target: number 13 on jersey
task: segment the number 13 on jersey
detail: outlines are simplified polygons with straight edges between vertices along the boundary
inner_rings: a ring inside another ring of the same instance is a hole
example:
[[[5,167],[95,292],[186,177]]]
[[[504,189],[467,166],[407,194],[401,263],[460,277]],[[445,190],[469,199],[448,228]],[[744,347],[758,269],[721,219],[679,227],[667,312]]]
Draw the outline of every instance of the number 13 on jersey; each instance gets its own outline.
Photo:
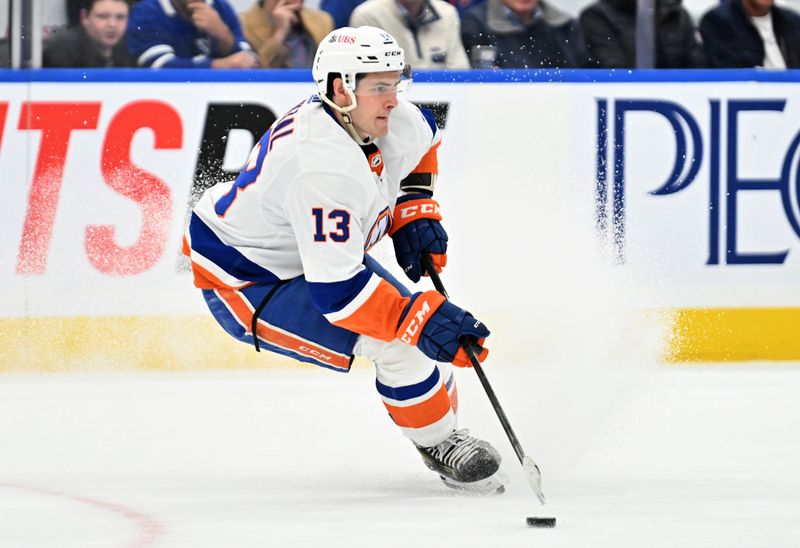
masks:
[[[350,213],[341,209],[335,209],[326,214],[324,208],[312,208],[312,212],[313,220],[315,224],[314,237],[314,242],[326,242],[328,237],[335,242],[345,242],[349,240],[350,234]],[[334,229],[326,231],[325,218],[334,220]]]

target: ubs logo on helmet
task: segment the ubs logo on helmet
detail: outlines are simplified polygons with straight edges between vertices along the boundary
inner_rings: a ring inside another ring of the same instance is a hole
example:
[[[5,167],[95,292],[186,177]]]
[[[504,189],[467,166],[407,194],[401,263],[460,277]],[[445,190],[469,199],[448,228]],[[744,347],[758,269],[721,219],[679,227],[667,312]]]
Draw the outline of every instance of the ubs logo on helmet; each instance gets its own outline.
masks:
[[[706,264],[783,264],[789,252],[741,252],[738,247],[740,211],[739,194],[743,192],[778,192],[784,216],[795,235],[800,239],[800,132],[796,133],[786,150],[778,178],[748,178],[739,175],[739,113],[783,112],[787,100],[709,99],[708,144],[709,167],[708,172],[708,252]],[[670,124],[675,140],[675,156],[672,169],[665,182],[650,194],[657,197],[679,193],[695,181],[704,159],[705,148],[699,120],[686,108],[671,101],[621,99],[611,100],[599,98],[597,102],[596,225],[602,239],[611,237],[617,260],[624,263],[626,228],[625,223],[626,151],[625,146],[628,115],[639,112],[656,113]],[[609,180],[609,166],[613,155],[613,178]],[[609,120],[613,120],[613,130],[609,129]],[[723,130],[723,120],[728,122]],[[774,117],[764,119],[772,121]]]
[[[351,35],[335,35],[328,41],[332,43],[336,42],[348,44],[356,44],[356,37]]]

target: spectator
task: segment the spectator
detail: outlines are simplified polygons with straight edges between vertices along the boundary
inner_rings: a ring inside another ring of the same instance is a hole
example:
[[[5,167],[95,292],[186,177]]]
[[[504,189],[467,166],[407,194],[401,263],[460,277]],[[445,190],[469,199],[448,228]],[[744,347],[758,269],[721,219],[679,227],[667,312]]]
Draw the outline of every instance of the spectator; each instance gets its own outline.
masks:
[[[243,36],[238,17],[228,0],[141,0],[133,7],[127,31],[129,50],[140,66],[155,68],[252,68],[258,65],[257,58]]]
[[[470,65],[460,38],[460,22],[457,9],[444,0],[368,0],[353,11],[350,21],[350,27],[369,26],[380,27],[393,36],[404,50],[406,62],[414,68],[469,69]]]
[[[710,66],[716,68],[738,68],[755,67],[778,68],[800,68],[800,14],[791,10],[774,6],[774,0],[730,0],[706,13],[702,18],[699,27]]]
[[[9,42],[7,38],[0,38],[0,67],[4,68],[9,67],[11,63],[10,54],[10,49]]]
[[[71,27],[76,26],[80,23],[80,11],[84,8],[85,0],[66,0],[67,22],[67,26]]]
[[[469,9],[474,6],[484,2],[486,0],[446,0],[450,3],[456,7],[460,18],[463,18],[464,13]]]
[[[590,65],[606,68],[632,68],[636,66],[636,0],[599,0],[584,9],[579,18],[590,59]],[[681,0],[658,0],[656,12],[656,41],[655,64],[656,68],[696,68],[704,65],[704,57],[702,47],[697,37],[697,31],[689,13],[683,8]]]
[[[365,0],[321,0],[320,4],[320,8],[328,13],[332,16],[334,24],[334,28],[339,28],[348,26],[351,15],[354,9]]]
[[[364,2],[364,0],[321,0],[320,8],[332,15],[334,22],[335,28],[340,28],[348,25],[354,9]],[[446,0],[457,9],[460,18],[462,18],[465,11],[475,5],[482,3],[485,0]]]
[[[43,66],[53,68],[75,67],[80,68],[134,66],[134,61],[128,53],[124,35],[130,9],[127,0],[86,0],[85,7],[80,12],[80,25],[63,30],[55,35],[47,44],[43,52]]]
[[[242,14],[241,19],[244,35],[257,53],[261,66],[269,68],[310,68],[319,42],[333,30],[333,20],[327,12],[303,8],[303,0],[260,0],[247,11]]]
[[[579,25],[576,20],[543,0],[488,0],[471,8],[466,12],[462,21],[462,40],[474,68],[575,68],[585,66],[588,61],[585,47]]]

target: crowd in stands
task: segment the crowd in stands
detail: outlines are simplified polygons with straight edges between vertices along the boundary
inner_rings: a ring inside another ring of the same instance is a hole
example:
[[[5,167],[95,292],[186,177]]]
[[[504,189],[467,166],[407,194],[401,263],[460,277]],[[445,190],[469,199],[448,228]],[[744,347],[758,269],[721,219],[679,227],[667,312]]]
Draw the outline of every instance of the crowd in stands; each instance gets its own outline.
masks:
[[[559,0],[322,0],[315,9],[304,6],[304,0],[254,0],[251,6],[239,13],[229,0],[63,0],[71,25],[48,39],[43,51],[43,67],[111,67],[310,68],[318,42],[335,27],[368,25],[380,27],[392,34],[406,51],[407,61],[415,68],[450,69],[487,68],[635,68],[636,19],[637,0],[596,0],[583,8],[576,18],[559,6]],[[774,0],[722,0],[702,15],[697,25],[680,0],[657,0],[655,18],[655,67],[660,68],[795,68],[800,67],[800,13],[774,5]]]

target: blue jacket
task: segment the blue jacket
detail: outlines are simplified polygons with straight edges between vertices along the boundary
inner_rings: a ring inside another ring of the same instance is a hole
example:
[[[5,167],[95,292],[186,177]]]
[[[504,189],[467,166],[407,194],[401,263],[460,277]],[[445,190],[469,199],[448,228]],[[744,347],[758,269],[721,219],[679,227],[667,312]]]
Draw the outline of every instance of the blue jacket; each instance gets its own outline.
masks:
[[[741,5],[741,0],[730,0],[707,12],[702,18],[699,27],[709,65],[714,68],[744,68],[762,66],[765,54],[763,42],[760,35]],[[800,67],[800,15],[794,11],[773,6],[771,10],[773,26],[777,41],[788,69]]]
[[[169,0],[141,0],[132,7],[126,33],[126,38],[129,51],[139,66],[157,68],[161,67],[180,68],[208,68],[214,59],[223,57],[242,50],[252,50],[243,35],[238,17],[231,5],[225,0],[207,0],[219,14],[234,36],[233,50],[226,52],[220,51],[214,40],[198,30],[192,23],[177,13]]]
[[[334,28],[349,26],[349,20],[354,9],[365,1],[363,0],[321,0],[320,5],[320,9],[329,13],[334,18]],[[482,3],[485,0],[446,0],[457,8],[460,17],[462,17],[466,10],[475,5]]]
[[[320,9],[327,12],[332,16],[334,23],[334,28],[349,27],[349,20],[354,9],[365,0],[321,0],[320,5]]]

